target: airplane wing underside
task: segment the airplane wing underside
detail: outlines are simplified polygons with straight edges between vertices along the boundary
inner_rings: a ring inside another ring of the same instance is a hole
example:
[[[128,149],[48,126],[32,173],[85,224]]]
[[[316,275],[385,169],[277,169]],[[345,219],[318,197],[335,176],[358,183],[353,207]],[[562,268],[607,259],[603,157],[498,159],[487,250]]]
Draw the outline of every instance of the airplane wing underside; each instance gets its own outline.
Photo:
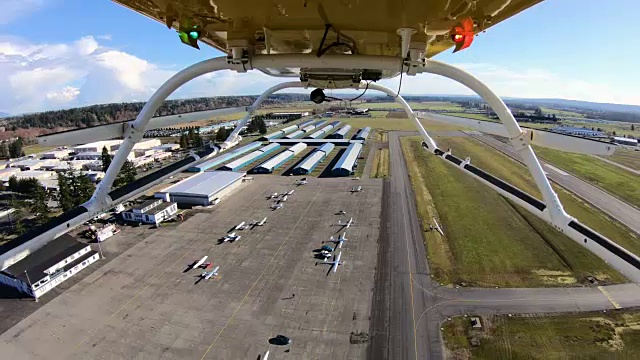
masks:
[[[202,33],[197,40],[224,52],[233,44],[249,43],[256,54],[295,53],[316,53],[320,50],[329,53],[350,53],[397,56],[399,41],[396,31],[405,27],[417,29],[414,38],[428,44],[425,56],[429,58],[455,45],[447,34],[461,19],[471,17],[475,24],[474,33],[479,33],[543,0],[479,0],[475,1],[459,0],[371,0],[367,1],[341,0],[286,0],[274,1],[252,0],[179,0],[175,1],[159,0],[113,0],[113,1],[177,30],[196,29]],[[287,69],[271,69],[270,71],[285,76],[298,74]]]

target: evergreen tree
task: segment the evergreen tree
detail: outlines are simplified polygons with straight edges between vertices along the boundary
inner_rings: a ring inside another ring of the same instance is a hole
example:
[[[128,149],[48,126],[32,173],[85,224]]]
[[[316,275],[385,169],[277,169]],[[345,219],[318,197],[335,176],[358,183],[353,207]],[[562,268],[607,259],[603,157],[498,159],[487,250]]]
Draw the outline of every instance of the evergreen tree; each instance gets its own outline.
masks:
[[[197,147],[199,147],[203,146],[203,140],[200,133],[200,128],[197,128],[195,135],[194,145]]]
[[[101,161],[102,159],[102,171],[105,172],[106,172],[111,163],[112,159],[112,158],[107,149],[106,146],[102,148]]]
[[[26,230],[22,222],[23,212],[23,206],[24,206],[23,202],[16,199],[12,195],[10,202],[10,207],[16,210],[10,215],[14,233],[18,235],[23,234]]]
[[[113,187],[117,188],[127,184],[135,180],[136,179],[137,171],[134,165],[131,161],[127,160],[123,165],[118,174],[114,182]]]
[[[193,127],[190,127],[188,131],[187,137],[187,141],[190,143],[194,142],[195,138],[195,133]]]
[[[9,149],[6,142],[3,141],[0,145],[0,158],[9,158],[10,155],[9,150]]]
[[[30,210],[36,217],[36,223],[41,224],[46,223],[49,219],[50,215],[49,208],[47,205],[47,196],[44,189],[41,185],[31,194],[32,202],[30,206]]]
[[[634,124],[631,124],[631,131],[635,131],[635,127]]]
[[[267,127],[265,121],[261,119],[258,123],[258,130],[261,135],[263,135],[267,133]]]
[[[9,177],[8,186],[11,191],[18,192],[18,190],[19,186],[17,178],[14,176]]]
[[[8,147],[9,150],[9,154],[11,158],[17,158],[25,155],[22,149],[24,143],[22,138],[20,136],[18,139],[10,143]]]
[[[216,133],[216,141],[219,142],[224,142],[226,139],[228,135],[227,133],[227,129],[224,127],[220,127]]]
[[[67,211],[89,200],[92,195],[95,188],[94,184],[90,180],[87,176],[76,171],[71,170],[67,170],[58,174],[58,187],[59,185],[58,200],[59,204],[63,211]]]
[[[188,147],[188,143],[185,135],[182,131],[179,142],[180,146],[182,149],[186,149]]]

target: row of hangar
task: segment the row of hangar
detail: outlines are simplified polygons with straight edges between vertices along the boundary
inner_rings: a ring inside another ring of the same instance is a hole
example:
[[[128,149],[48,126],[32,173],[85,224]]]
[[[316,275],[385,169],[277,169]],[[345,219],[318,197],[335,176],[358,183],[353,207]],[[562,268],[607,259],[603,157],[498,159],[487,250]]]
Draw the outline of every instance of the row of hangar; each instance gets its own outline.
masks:
[[[274,143],[264,146],[259,142],[253,142],[189,169],[190,172],[202,172],[213,169],[237,172],[249,165],[279,151],[284,147],[278,143]],[[265,174],[271,173],[288,161],[306,149],[308,145],[302,142],[298,142],[264,161],[250,170],[254,173]],[[348,176],[352,174],[363,147],[362,141],[354,141],[349,144],[331,170],[331,176]],[[332,142],[325,142],[313,150],[292,169],[293,175],[305,175],[310,173],[334,150],[335,146]],[[223,165],[219,166],[229,160],[233,160]]]
[[[296,125],[292,125],[266,135],[258,139],[261,141],[272,141],[276,139],[319,139],[323,138],[330,139],[344,139],[352,128],[350,125],[345,125],[340,128],[337,127],[342,123],[339,121],[335,121],[328,123],[327,119],[317,121],[309,121]],[[360,130],[351,140],[367,140],[371,128],[367,127]]]

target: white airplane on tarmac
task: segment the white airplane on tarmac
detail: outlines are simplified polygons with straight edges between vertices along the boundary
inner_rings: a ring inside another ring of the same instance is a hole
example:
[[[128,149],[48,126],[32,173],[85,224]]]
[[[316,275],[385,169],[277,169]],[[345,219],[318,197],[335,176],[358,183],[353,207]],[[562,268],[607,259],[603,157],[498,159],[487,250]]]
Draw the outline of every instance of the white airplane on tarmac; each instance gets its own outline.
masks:
[[[236,234],[237,233],[233,232],[224,237],[222,240],[222,242],[234,242],[240,240],[241,236]]]
[[[201,267],[206,267],[210,266],[210,263],[206,263],[205,265],[205,261],[207,260],[208,256],[204,256],[199,260],[194,261],[191,265],[189,265],[185,272],[187,271]]]
[[[280,209],[284,206],[283,205],[282,203],[275,203],[271,205],[271,209],[274,210]]]
[[[295,190],[291,190],[285,194],[288,195],[286,196],[291,195],[293,194]]]
[[[280,195],[276,192],[277,193],[274,193],[269,196],[267,196],[267,199],[271,199],[275,198],[279,196]]]
[[[363,191],[362,186],[357,186],[359,187],[354,187],[351,189],[351,193],[357,192],[361,192]]]
[[[289,196],[285,195],[279,200],[280,203],[285,202],[287,201],[288,197]]]
[[[253,227],[258,226],[263,226],[267,221],[267,217],[264,218],[260,221],[253,221],[252,224]]]
[[[342,246],[343,242],[348,240],[346,237],[346,232],[345,232],[342,234],[336,239],[332,236],[330,238],[327,242],[332,242],[337,244],[337,248],[342,248]]]
[[[245,227],[245,223],[244,221],[235,226],[234,230],[244,230],[246,226]]]
[[[355,225],[355,221],[354,223],[353,218],[350,218],[349,221],[345,222],[343,222],[340,220],[337,225],[341,226],[345,228],[349,228],[350,226]]]
[[[308,183],[308,182],[306,178],[302,178],[302,179],[296,181],[294,184],[298,186],[305,185]]]
[[[218,276],[219,265],[212,270],[208,272],[206,272],[206,271],[201,274],[201,277],[205,280],[207,280],[211,278],[211,277]]]
[[[327,261],[325,257],[325,259],[323,262],[317,263],[315,264],[330,264],[331,266],[327,274],[327,275],[333,270],[334,273],[337,272],[337,269],[339,265],[343,265],[345,263],[340,261],[341,256],[341,252],[334,257],[334,261]]]

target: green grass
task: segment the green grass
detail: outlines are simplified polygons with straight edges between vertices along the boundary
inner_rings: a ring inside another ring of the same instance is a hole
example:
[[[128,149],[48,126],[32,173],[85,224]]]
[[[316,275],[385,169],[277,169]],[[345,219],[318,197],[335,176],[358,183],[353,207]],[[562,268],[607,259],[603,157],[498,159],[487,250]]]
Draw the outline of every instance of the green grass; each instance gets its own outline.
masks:
[[[500,120],[490,118],[486,115],[482,114],[467,113],[461,112],[455,112],[453,113],[446,113],[446,115],[450,116],[454,116],[473,119],[477,120],[493,122],[497,122]]]
[[[541,107],[543,114],[554,114],[558,117],[584,118],[584,115],[576,112],[562,110],[558,110],[545,107]]]
[[[403,138],[402,143],[415,193],[418,212],[422,222],[432,274],[440,281],[446,283],[464,283],[482,286],[564,286],[583,281],[585,276],[590,275],[613,282],[624,282],[623,277],[590,252],[533,215],[513,204],[483,184],[424,151],[421,147],[419,137]],[[442,138],[436,139],[442,148],[451,148],[454,154],[462,158],[472,153],[472,163],[538,197],[538,193],[525,168],[496,151],[473,140],[458,137]],[[640,244],[629,230],[566,192],[560,191],[559,195],[567,211],[582,221],[636,253],[640,253]],[[435,232],[426,230],[434,217],[438,219],[445,232],[444,238]]]
[[[23,147],[23,152],[24,150],[25,155],[27,155],[44,152],[51,150],[55,148],[54,146],[33,145],[28,145]]]
[[[464,109],[462,107],[456,104],[448,102],[439,102],[435,101],[433,102],[408,102],[412,109],[417,110],[458,110],[462,111]],[[400,109],[401,107],[399,103],[393,102],[385,102],[381,103],[363,103],[357,105],[361,108],[378,109]]]
[[[374,129],[393,131],[418,131],[412,120],[405,118],[380,118],[373,117],[369,118],[336,118],[345,124],[348,124],[355,128],[360,128],[369,126]],[[426,120],[421,120],[421,122],[427,131],[441,131],[458,130],[463,129],[463,127],[444,124],[438,122]]]
[[[375,151],[370,177],[373,178],[385,178],[389,177],[389,148],[382,148]]]
[[[640,206],[640,178],[638,175],[616,166],[605,162],[591,156],[564,152],[548,148],[538,147],[533,147],[539,157],[555,166],[573,174],[584,180],[593,184],[635,206]]]
[[[460,158],[470,157],[473,164],[506,181],[541,200],[541,196],[528,170],[523,166],[497,151],[475,140],[462,138],[446,138],[440,137],[435,140],[441,148],[451,148],[454,155]],[[574,195],[557,186],[553,186],[567,212],[585,224],[611,239],[635,254],[640,255],[640,239],[631,231],[599,210],[586,203]]]
[[[640,313],[631,311],[610,313],[588,313],[561,315],[542,317],[519,317],[497,316],[483,322],[483,330],[471,329],[470,318],[456,317],[443,323],[443,336],[447,349],[453,353],[453,357],[459,359],[565,359],[640,359]],[[471,346],[469,341],[472,337],[480,340],[480,345],[476,347]]]
[[[628,167],[636,170],[640,170],[640,151],[634,151],[618,149],[613,155],[606,157],[607,159]]]

